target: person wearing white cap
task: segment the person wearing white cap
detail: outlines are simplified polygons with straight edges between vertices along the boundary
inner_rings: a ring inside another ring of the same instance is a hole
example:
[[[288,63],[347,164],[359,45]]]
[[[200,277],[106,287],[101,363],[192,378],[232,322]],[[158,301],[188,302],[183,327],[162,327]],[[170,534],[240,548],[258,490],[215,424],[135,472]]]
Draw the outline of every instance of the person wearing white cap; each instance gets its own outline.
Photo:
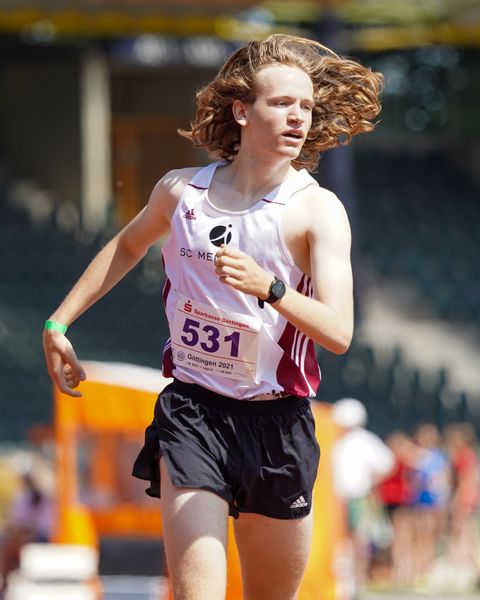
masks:
[[[370,558],[369,547],[371,543],[369,525],[366,521],[371,521],[372,506],[376,506],[371,496],[374,486],[386,477],[394,467],[394,455],[379,436],[365,429],[368,417],[365,407],[359,400],[352,398],[345,398],[336,402],[332,408],[332,419],[343,431],[342,437],[337,441],[332,450],[332,467],[334,488],[337,495],[345,501],[348,511],[348,522],[353,548],[356,571],[357,585],[365,584]],[[385,531],[381,532],[378,526],[376,535],[384,535]]]

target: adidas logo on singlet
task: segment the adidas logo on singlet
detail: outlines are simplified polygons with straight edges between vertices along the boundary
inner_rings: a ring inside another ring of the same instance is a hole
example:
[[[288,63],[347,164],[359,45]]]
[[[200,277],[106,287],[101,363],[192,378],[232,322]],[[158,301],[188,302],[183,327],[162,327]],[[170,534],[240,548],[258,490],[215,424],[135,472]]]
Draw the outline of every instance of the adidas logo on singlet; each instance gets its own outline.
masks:
[[[196,217],[194,213],[194,208],[187,210],[183,216],[185,218],[191,220],[196,220],[197,217]]]
[[[298,508],[302,508],[308,506],[308,504],[305,499],[303,495],[302,495],[290,505],[290,508],[294,508],[294,509]]]

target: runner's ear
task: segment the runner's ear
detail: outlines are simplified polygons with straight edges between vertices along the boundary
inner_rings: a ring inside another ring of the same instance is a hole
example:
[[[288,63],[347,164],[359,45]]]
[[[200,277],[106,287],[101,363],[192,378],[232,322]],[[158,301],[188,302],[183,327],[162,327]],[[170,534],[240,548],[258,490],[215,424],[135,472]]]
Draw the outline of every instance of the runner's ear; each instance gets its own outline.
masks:
[[[232,105],[232,112],[235,119],[238,124],[244,127],[247,123],[246,109],[244,103],[239,100],[235,100]]]

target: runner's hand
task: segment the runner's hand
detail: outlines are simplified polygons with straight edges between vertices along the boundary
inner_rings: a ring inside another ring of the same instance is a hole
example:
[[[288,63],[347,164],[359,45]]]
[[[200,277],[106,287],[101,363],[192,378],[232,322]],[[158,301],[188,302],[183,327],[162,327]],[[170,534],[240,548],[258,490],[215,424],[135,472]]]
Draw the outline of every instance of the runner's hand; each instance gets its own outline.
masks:
[[[74,350],[70,342],[64,335],[57,331],[47,330],[43,330],[43,346],[49,375],[62,392],[73,397],[78,397],[82,395],[79,391],[74,391],[81,381],[86,380],[86,375],[77,358]]]
[[[270,285],[273,279],[272,274],[267,272],[258,265],[251,256],[237,249],[224,245],[222,245],[215,255],[215,272],[219,277],[220,281],[240,291],[257,297],[264,300],[268,297]]]

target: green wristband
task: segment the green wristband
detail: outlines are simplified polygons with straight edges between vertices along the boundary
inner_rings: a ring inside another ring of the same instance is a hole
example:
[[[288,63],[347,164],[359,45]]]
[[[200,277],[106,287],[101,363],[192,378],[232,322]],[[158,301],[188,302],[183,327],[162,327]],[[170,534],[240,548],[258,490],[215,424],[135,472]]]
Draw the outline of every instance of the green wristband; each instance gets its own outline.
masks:
[[[51,330],[58,331],[63,334],[65,334],[68,328],[68,326],[51,320],[46,320],[44,327],[45,330]]]

